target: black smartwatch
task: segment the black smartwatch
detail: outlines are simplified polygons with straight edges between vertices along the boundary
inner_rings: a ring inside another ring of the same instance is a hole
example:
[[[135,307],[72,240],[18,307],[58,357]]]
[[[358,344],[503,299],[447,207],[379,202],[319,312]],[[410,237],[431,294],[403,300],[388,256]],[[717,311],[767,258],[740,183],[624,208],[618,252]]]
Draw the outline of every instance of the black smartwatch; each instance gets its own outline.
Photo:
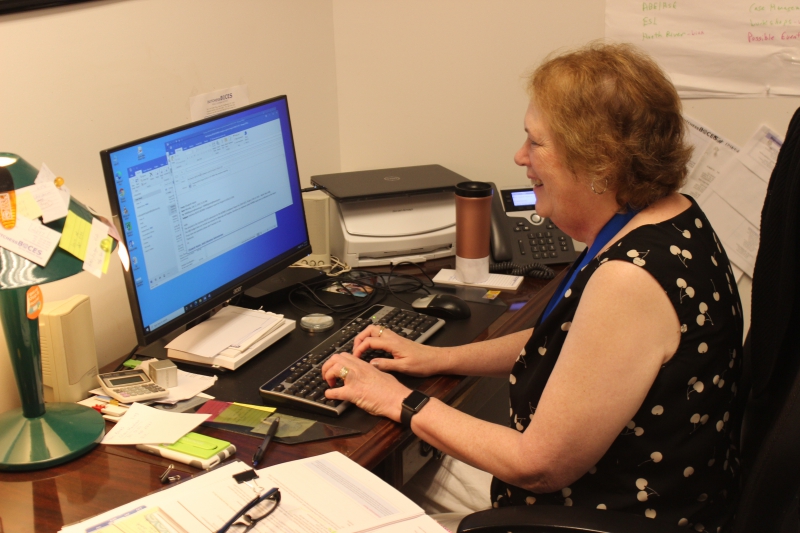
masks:
[[[430,397],[419,391],[413,390],[410,395],[403,400],[401,412],[401,422],[403,426],[410,427],[412,417],[420,411],[429,401]]]

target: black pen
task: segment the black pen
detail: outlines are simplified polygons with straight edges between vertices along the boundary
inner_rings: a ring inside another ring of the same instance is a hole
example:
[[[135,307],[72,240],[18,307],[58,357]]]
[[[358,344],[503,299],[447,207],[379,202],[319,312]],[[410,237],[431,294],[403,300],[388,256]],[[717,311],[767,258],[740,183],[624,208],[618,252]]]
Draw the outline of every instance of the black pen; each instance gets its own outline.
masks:
[[[276,433],[278,428],[280,417],[276,417],[272,422],[268,429],[263,441],[254,454],[253,459],[253,467],[256,468],[270,442],[273,437]]]

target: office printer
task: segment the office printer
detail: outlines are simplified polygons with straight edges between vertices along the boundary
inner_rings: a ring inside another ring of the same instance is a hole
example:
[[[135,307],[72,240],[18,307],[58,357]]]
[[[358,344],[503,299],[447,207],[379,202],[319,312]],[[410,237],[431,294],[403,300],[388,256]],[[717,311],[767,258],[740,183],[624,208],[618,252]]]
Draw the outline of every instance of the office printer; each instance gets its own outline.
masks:
[[[390,264],[404,261],[417,262],[455,255],[455,185],[468,179],[439,165],[417,166],[331,174],[311,177],[311,183],[323,190],[333,199],[330,214],[330,253],[352,267],[363,267]]]

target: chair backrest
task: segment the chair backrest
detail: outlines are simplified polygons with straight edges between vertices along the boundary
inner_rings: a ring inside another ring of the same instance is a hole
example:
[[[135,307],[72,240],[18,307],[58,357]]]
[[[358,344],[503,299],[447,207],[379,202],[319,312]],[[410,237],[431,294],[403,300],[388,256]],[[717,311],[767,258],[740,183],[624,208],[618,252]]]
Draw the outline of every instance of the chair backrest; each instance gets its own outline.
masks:
[[[760,531],[769,532],[800,531],[800,520],[798,516],[798,496],[800,492],[800,349],[800,108],[793,116],[769,183],[767,195],[762,212],[760,244],[753,276],[751,327],[744,353],[745,382],[740,397],[747,400],[742,432],[743,484],[733,528],[734,533]]]

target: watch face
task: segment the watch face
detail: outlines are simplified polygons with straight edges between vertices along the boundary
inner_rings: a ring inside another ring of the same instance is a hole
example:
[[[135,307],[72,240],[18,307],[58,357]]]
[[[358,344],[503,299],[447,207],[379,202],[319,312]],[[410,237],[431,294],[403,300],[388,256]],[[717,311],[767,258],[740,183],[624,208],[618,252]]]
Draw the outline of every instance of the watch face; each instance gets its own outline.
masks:
[[[403,401],[403,405],[415,411],[416,411],[420,408],[429,400],[428,396],[418,391],[415,390]]]

